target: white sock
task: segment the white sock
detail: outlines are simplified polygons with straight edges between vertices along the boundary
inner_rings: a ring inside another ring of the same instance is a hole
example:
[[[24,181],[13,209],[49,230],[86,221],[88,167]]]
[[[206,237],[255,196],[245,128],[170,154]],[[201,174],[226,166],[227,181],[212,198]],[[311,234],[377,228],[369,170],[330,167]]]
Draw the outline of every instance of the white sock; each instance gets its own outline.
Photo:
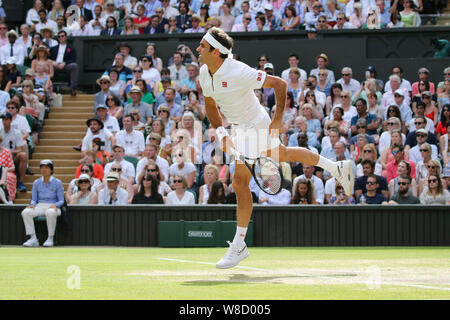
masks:
[[[329,159],[322,156],[320,156],[317,166],[318,166],[326,170],[332,174],[332,176],[335,176],[335,173],[337,169],[336,164],[334,161],[329,160]]]
[[[246,242],[244,242],[247,231],[248,228],[239,227],[239,225],[236,230],[236,232],[235,236],[233,240],[233,244],[235,244],[239,245],[239,246],[244,244]]]
[[[53,240],[53,236],[48,236],[48,240],[54,241]]]

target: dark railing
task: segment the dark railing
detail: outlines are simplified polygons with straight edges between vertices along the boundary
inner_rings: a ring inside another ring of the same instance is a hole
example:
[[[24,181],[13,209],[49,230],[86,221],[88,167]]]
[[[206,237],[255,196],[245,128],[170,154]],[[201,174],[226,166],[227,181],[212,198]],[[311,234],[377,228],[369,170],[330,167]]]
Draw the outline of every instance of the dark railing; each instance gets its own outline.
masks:
[[[255,206],[253,211],[254,233],[254,246],[446,246],[450,245],[450,215],[449,206],[410,206],[406,205],[394,206],[378,206],[374,205],[360,206],[344,206],[313,205],[309,206]],[[223,205],[185,206],[181,207],[132,205],[115,207],[105,206],[69,206],[71,222],[68,229],[64,219],[59,218],[56,237],[59,245],[120,246],[137,246],[150,247],[158,245],[158,221],[213,221],[220,219],[225,221],[236,220],[236,205]],[[0,244],[5,245],[21,245],[26,239],[21,213],[25,206],[0,206]],[[43,234],[40,240],[45,240],[46,232],[45,223],[37,222],[37,232]]]

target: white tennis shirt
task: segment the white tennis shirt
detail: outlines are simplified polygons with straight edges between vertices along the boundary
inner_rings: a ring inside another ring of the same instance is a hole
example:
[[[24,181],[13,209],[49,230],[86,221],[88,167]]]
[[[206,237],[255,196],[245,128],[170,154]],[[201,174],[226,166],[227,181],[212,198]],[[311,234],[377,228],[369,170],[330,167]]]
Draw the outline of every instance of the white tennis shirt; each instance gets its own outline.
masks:
[[[244,125],[248,127],[262,120],[267,114],[255,95],[253,90],[262,88],[266,78],[266,72],[254,69],[243,63],[233,59],[227,58],[213,76],[210,75],[206,64],[201,67],[199,76],[199,80],[205,97],[213,98],[230,123],[240,125]]]

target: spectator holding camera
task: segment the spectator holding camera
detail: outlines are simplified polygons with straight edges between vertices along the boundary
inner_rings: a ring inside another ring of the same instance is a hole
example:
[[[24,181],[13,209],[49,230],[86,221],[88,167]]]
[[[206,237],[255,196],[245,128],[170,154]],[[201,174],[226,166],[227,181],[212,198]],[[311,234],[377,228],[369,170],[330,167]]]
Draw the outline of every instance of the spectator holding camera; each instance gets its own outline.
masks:
[[[335,195],[330,196],[329,204],[334,205],[346,205],[355,204],[355,200],[352,195],[346,195],[343,188],[341,184],[337,183],[335,183]]]
[[[83,140],[81,148],[82,154],[84,156],[87,150],[91,149],[91,145],[93,140],[98,137],[100,140],[98,144],[100,150],[105,150],[110,153],[111,151],[111,146],[116,144],[116,140],[113,134],[109,130],[105,128],[103,123],[98,116],[94,116],[94,117],[87,120],[86,124],[89,129],[86,135]]]

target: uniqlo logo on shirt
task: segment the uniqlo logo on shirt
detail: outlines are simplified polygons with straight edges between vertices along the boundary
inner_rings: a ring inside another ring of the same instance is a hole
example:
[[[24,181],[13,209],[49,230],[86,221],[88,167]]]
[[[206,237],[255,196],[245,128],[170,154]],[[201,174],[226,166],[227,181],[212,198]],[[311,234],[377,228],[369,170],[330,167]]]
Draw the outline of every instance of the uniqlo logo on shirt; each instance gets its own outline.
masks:
[[[222,82],[222,87],[227,88],[227,82],[223,81],[225,82]]]
[[[262,77],[262,73],[259,72],[258,74],[257,81],[261,81]]]

